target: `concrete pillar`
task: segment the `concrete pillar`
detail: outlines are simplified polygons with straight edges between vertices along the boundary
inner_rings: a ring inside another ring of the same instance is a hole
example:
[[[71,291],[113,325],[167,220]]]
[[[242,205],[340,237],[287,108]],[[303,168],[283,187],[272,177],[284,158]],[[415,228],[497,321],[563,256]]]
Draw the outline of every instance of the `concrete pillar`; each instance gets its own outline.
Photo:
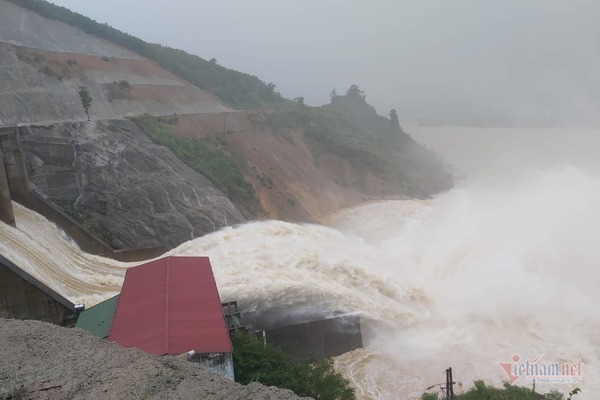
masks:
[[[0,220],[7,224],[12,226],[16,226],[15,221],[14,213],[12,205],[9,187],[5,167],[5,161],[3,156],[0,151]]]
[[[25,170],[24,162],[18,140],[16,130],[13,134],[3,135],[2,138],[2,148],[5,155],[9,154],[10,156],[5,165],[6,175],[12,196],[12,198],[18,201],[20,196],[25,196],[27,193],[27,176]]]

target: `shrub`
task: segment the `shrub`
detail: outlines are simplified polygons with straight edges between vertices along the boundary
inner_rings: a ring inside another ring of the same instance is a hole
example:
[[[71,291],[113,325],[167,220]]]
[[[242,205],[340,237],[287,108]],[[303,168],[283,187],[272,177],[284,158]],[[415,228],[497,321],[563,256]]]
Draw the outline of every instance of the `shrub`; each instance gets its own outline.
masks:
[[[131,88],[129,81],[125,80],[121,80],[117,82],[115,82],[118,86],[120,88],[124,90],[127,89]]]
[[[237,332],[232,336],[234,369],[236,381],[245,384],[255,381],[271,386],[276,386],[292,390],[299,396],[312,397],[317,400],[351,400],[355,399],[354,391],[346,380],[334,370],[333,360],[327,359],[311,363],[296,363],[278,349],[264,344],[258,340],[244,333]]]
[[[111,102],[117,99],[127,99],[131,100],[132,99],[130,91],[132,85],[126,80],[119,80],[121,81],[116,81],[109,83],[105,85],[106,89],[106,93],[108,101]]]
[[[503,388],[499,388],[491,386],[487,386],[483,381],[479,380],[474,382],[474,388],[460,396],[460,400],[486,400],[490,399],[499,400],[546,400],[553,397],[547,397],[556,395],[552,392],[548,394],[535,393],[531,389],[524,387],[511,385],[507,382],[504,383]]]

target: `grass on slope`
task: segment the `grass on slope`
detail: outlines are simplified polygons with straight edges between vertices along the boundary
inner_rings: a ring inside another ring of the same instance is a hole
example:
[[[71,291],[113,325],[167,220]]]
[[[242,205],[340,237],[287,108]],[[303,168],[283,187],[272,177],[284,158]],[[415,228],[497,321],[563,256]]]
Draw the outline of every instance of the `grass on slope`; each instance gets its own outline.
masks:
[[[224,153],[215,140],[207,138],[199,139],[178,137],[171,131],[169,118],[158,118],[146,114],[130,118],[156,143],[168,147],[185,163],[197,172],[201,173],[219,189],[235,204],[240,208],[255,213],[259,207],[254,189],[251,184],[246,181],[240,169],[229,156]]]

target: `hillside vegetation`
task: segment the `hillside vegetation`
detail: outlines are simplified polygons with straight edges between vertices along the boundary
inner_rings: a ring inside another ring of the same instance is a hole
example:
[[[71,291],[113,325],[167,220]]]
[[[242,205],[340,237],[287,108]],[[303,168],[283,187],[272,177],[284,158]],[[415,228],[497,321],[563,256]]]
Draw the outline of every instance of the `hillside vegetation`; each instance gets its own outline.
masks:
[[[302,128],[310,142],[313,154],[317,157],[324,153],[331,153],[348,160],[355,169],[369,171],[385,181],[400,193],[419,197],[433,194],[451,188],[453,184],[452,179],[441,159],[418,144],[403,131],[396,120],[386,118],[378,114],[374,108],[366,102],[364,94],[356,85],[352,85],[346,95],[333,95],[330,104],[320,107],[290,107],[278,112],[263,114],[262,118],[255,118],[253,122],[258,126],[275,129],[286,128]]]
[[[232,338],[235,375],[236,381],[245,385],[254,382],[259,382],[265,385],[291,389],[296,395],[310,397],[320,400],[352,400],[356,398],[353,390],[346,379],[334,369],[333,360],[329,358],[311,363],[297,363],[278,349],[264,344],[257,339],[249,335],[237,332]]]
[[[44,17],[62,22],[78,28],[85,32],[108,40],[146,57],[156,62],[162,67],[202,89],[212,92],[231,107],[238,109],[247,109],[282,106],[290,102],[282,97],[275,89],[275,85],[271,83],[267,84],[257,77],[220,66],[213,58],[209,61],[180,50],[158,44],[146,42],[136,37],[111,27],[105,23],[99,23],[94,20],[43,0],[7,0],[13,3],[33,11]]]
[[[464,394],[459,396],[455,396],[457,400],[566,400],[573,400],[573,396],[577,395],[581,390],[577,388],[569,392],[567,397],[558,391],[554,390],[547,393],[537,393],[526,387],[512,385],[507,382],[500,388],[486,385],[482,380],[474,381],[474,387]],[[421,396],[421,400],[440,400],[441,398],[437,393],[427,392]]]
[[[230,157],[224,151],[221,145],[213,138],[183,138],[174,134],[170,126],[176,122],[178,116],[164,117],[155,117],[146,114],[131,118],[156,143],[168,147],[180,159],[190,167],[203,175],[229,198],[238,208],[247,212],[252,216],[256,215],[260,207],[252,185],[246,181],[241,171]]]

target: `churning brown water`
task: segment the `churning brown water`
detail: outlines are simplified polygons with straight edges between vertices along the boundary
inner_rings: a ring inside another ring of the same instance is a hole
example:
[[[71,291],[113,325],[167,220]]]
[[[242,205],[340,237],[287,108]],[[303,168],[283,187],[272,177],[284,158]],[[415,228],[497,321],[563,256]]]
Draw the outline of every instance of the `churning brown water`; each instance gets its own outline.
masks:
[[[222,300],[235,299],[247,310],[259,311],[287,305],[288,314],[330,315],[339,312],[359,312],[362,316],[366,347],[336,358],[337,367],[355,384],[360,399],[418,398],[426,387],[445,381],[444,370],[453,366],[457,392],[470,386],[475,378],[495,383],[508,379],[496,362],[509,362],[514,353],[531,360],[545,352],[542,362],[583,362],[583,378],[581,399],[597,399],[600,395],[600,313],[595,309],[600,302],[600,180],[591,159],[545,160],[514,168],[516,163],[536,157],[498,157],[512,168],[485,165],[491,158],[480,153],[495,154],[503,146],[487,146],[495,141],[507,144],[498,137],[489,137],[476,151],[481,160],[459,171],[467,176],[455,189],[434,199],[378,202],[339,212],[328,219],[326,226],[292,224],[279,221],[256,222],[222,230],[181,245],[169,254],[210,256]],[[81,253],[57,228],[36,214],[16,205],[18,230],[0,224],[0,253],[71,299],[84,302],[89,306],[118,292],[127,265]],[[459,131],[416,128],[408,132],[441,153],[451,144],[465,139]],[[567,391],[570,385],[538,384],[538,389]],[[461,163],[460,144],[457,151],[446,154],[455,166]],[[591,143],[580,138],[586,152]],[[515,383],[527,385],[524,377]]]

